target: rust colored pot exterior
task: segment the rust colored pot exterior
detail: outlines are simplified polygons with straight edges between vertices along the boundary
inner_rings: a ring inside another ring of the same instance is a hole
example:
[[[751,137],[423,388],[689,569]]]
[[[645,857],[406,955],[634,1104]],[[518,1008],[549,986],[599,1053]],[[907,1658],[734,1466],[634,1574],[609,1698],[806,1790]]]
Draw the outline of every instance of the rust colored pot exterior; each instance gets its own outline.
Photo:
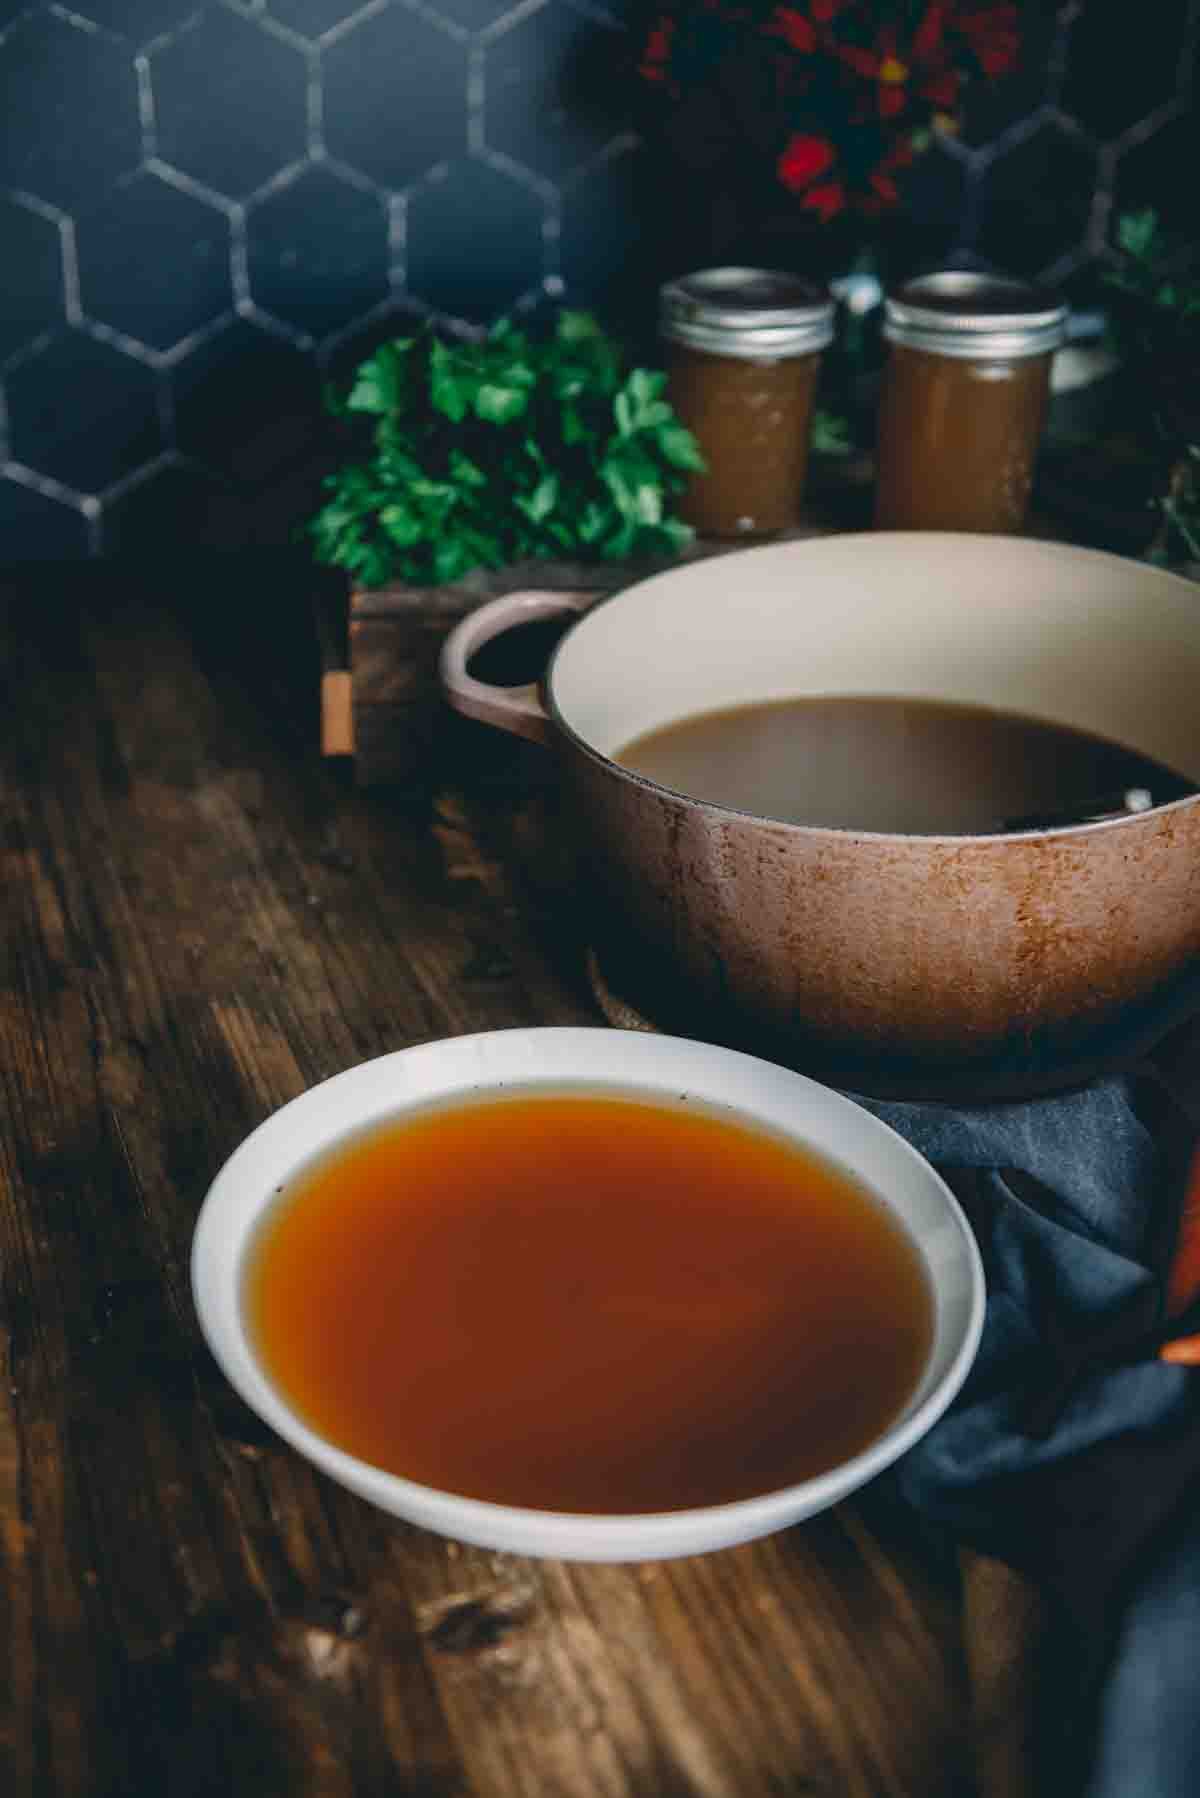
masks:
[[[911,691],[1027,711],[1116,737],[1200,778],[1200,588],[1116,557],[1019,540],[917,534],[874,534],[759,549],[677,570],[619,594],[565,634],[548,672],[545,699],[469,689],[469,642],[449,645],[443,674],[452,704],[554,744],[594,879],[593,916],[608,954],[636,970],[634,1000],[649,994],[652,1015],[716,1039],[837,1066],[996,1070],[998,1086],[1070,1061],[1116,1020],[1149,1005],[1200,963],[1200,796],[1117,820],[1049,831],[974,837],[897,836],[789,825],[697,802],[618,767],[609,752],[656,723],[712,705],[805,690]],[[478,642],[494,633],[512,599],[473,615]],[[623,696],[607,709],[591,690],[615,684]],[[562,596],[529,597],[529,607],[561,610]],[[655,644],[669,696],[656,700]],[[741,619],[731,591],[747,595]]]

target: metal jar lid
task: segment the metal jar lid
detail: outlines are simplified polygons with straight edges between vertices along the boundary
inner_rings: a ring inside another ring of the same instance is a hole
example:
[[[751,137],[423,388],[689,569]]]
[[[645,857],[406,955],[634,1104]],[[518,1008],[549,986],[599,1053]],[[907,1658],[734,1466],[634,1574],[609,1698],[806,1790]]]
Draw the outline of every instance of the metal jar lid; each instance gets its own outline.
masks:
[[[1053,293],[1016,279],[951,268],[915,277],[885,299],[883,336],[906,347],[964,359],[1021,358],[1048,353],[1058,348],[1064,339],[1067,306]]]
[[[715,354],[755,360],[817,352],[831,342],[834,334],[834,302],[826,291],[798,277],[774,271],[742,267],[725,267],[695,272],[665,284],[659,294],[659,327],[664,339]]]

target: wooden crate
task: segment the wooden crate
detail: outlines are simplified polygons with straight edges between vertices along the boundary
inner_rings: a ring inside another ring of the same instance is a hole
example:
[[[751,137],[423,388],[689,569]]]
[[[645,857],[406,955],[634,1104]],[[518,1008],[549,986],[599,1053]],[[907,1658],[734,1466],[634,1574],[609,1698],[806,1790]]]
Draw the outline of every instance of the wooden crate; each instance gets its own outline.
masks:
[[[441,644],[454,624],[489,598],[527,588],[588,592],[600,597],[671,564],[585,564],[543,561],[492,572],[478,571],[462,581],[441,587],[418,588],[396,584],[341,596],[341,618],[324,615],[321,625],[325,669],[322,688],[322,749],[328,755],[353,755],[357,784],[419,784],[432,759],[454,753],[456,744],[477,739],[478,726],[463,730],[464,721],[452,717],[440,694],[437,665]],[[684,554],[687,561],[727,553],[739,545],[700,541]],[[787,536],[797,538],[826,534],[831,524],[822,518],[799,527]]]
[[[465,722],[451,714],[441,695],[437,665],[442,643],[454,624],[490,597],[531,587],[592,592],[598,597],[616,586],[613,570],[545,563],[532,567],[516,567],[439,588],[414,588],[398,585],[349,594],[343,659],[326,667],[322,695],[322,750],[327,754],[352,754],[357,784],[420,785],[427,781],[430,768],[459,752],[479,727],[463,729]]]

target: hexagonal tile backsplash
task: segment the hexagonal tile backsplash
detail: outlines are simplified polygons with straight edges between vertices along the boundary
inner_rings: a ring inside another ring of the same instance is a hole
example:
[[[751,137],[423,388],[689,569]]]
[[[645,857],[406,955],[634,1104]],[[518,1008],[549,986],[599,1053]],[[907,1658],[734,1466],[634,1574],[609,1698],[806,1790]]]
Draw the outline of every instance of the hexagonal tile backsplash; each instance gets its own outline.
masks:
[[[314,505],[323,454],[321,380],[415,312],[460,331],[559,298],[617,308],[651,284],[660,246],[650,247],[640,204],[643,152],[629,124],[625,0],[91,0],[21,5],[0,8],[0,560],[162,553],[164,543],[226,549],[287,542]],[[1115,0],[1048,0],[1038,11],[1026,70],[928,164],[929,206],[948,232],[945,247],[1068,284],[1108,254],[1112,210],[1153,201],[1195,228],[1194,171],[1199,148],[1194,83],[1200,0],[1158,0],[1137,32]]]

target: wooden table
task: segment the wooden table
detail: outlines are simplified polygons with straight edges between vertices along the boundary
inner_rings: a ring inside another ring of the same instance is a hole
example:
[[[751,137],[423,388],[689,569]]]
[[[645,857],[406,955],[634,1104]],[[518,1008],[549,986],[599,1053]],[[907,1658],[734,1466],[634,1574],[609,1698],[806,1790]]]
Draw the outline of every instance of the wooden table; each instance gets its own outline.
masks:
[[[573,932],[569,882],[552,827],[554,794],[535,752],[496,757],[464,725],[418,791],[365,792],[317,754],[317,652],[298,570],[270,562],[189,570],[152,587],[117,571],[35,571],[9,585],[0,632],[0,828],[5,856],[0,1009],[0,1790],[9,1795],[267,1798],[768,1798],[939,1798],[968,1791],[963,1641],[956,1587],[926,1565],[909,1531],[873,1493],[768,1541],[704,1558],[639,1566],[571,1566],[476,1551],[389,1520],[325,1480],[262,1428],[225,1385],[201,1342],[188,1291],[190,1231],[210,1179],[243,1136],[285,1099],[356,1061],[430,1037],[514,1025],[598,1022]]]

